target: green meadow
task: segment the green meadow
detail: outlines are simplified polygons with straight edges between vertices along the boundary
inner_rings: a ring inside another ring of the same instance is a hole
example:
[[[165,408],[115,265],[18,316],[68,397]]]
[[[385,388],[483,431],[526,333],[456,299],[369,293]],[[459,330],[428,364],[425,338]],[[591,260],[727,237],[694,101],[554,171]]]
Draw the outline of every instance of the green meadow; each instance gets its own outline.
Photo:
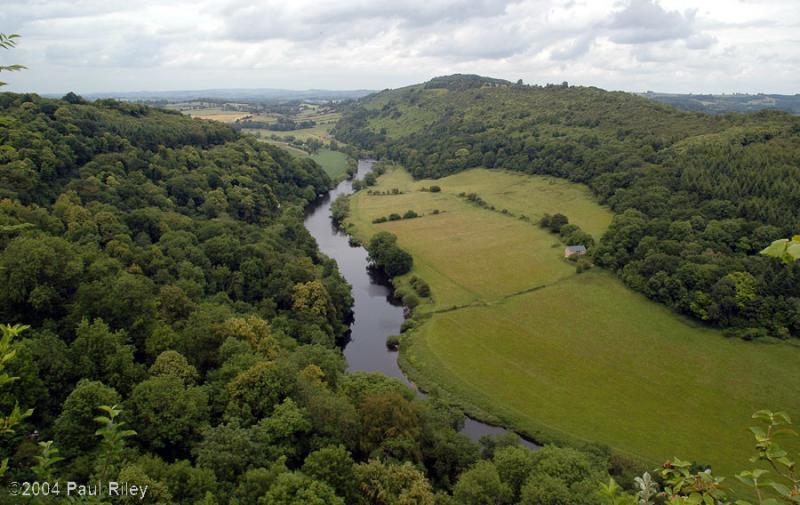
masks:
[[[402,287],[413,274],[426,280],[432,288],[432,299],[425,299],[415,312],[421,324],[402,338],[401,365],[425,389],[438,389],[473,415],[509,426],[544,442],[601,442],[624,454],[654,465],[674,456],[713,465],[718,474],[731,476],[751,464],[750,414],[759,408],[800,412],[799,347],[771,341],[755,343],[726,338],[718,331],[698,325],[628,289],[610,273],[597,269],[577,275],[574,265],[563,259],[563,247],[558,238],[532,224],[543,213],[561,212],[598,239],[610,222],[611,213],[594,201],[586,188],[562,180],[478,169],[440,179],[415,181],[401,168],[388,171],[371,190],[383,192],[397,188],[399,195],[368,195],[366,189],[351,197],[350,231],[363,241],[381,229],[397,234],[399,245],[414,255],[414,269],[395,283]],[[373,224],[372,219],[412,209],[423,217]],[[457,195],[473,191],[496,210],[478,207]],[[442,188],[438,194],[419,190],[434,184]]]
[[[288,143],[271,139],[263,136],[258,136],[259,140],[278,146],[286,150],[296,157],[309,157],[318,163],[333,181],[339,181],[345,178],[347,174],[348,162],[348,156],[340,151],[334,151],[328,148],[321,148],[315,153],[311,154]]]
[[[512,173],[479,169],[463,172],[443,179],[414,181],[406,171],[396,168],[383,175],[374,190],[383,192],[397,189],[402,194],[373,196],[362,190],[351,199],[351,224],[356,235],[363,240],[382,229],[397,234],[401,246],[414,256],[414,275],[424,278],[435,288],[432,300],[427,300],[418,310],[425,312],[452,308],[469,304],[498,301],[504,297],[570,277],[574,274],[574,266],[562,260],[564,248],[557,237],[533,224],[545,212],[558,212],[562,202],[572,202],[571,221],[588,230],[600,233],[611,222],[611,212],[593,202],[587,189],[556,178],[526,176]],[[424,217],[378,224],[372,224],[373,219],[395,213],[402,214],[408,210],[413,210]],[[477,192],[485,201],[497,206],[495,212],[470,204],[458,194],[469,191]],[[437,184],[443,191],[436,193],[419,190]],[[500,205],[508,210],[510,214],[503,214]],[[529,197],[532,192],[539,194],[537,198]]]
[[[339,181],[345,178],[347,174],[348,164],[348,156],[340,151],[336,151],[326,148],[321,148],[315,153],[310,155],[311,159],[317,162],[330,177],[335,181]]]

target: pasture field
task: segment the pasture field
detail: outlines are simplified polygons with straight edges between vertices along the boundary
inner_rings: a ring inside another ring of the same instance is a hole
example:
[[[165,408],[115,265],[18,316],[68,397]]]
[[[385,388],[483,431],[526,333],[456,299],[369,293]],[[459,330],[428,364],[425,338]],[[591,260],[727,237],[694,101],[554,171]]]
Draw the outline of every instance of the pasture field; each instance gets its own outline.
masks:
[[[320,148],[317,153],[311,154],[303,150],[284,142],[273,140],[267,137],[259,136],[259,140],[278,146],[288,151],[293,155],[297,157],[309,157],[318,163],[329,176],[335,181],[340,181],[346,177],[348,165],[348,156],[340,151],[334,151],[327,148]]]
[[[412,274],[425,279],[431,285],[434,300],[424,302],[415,313],[421,324],[402,338],[400,362],[411,378],[425,389],[436,389],[463,406],[471,415],[508,426],[545,442],[603,442],[619,452],[654,465],[674,456],[709,464],[731,480],[737,471],[751,467],[751,413],[762,408],[800,413],[800,369],[800,348],[793,344],[768,341],[754,343],[722,337],[721,332],[695,324],[632,291],[609,273],[596,268],[580,275],[562,258],[563,246],[556,237],[519,218],[522,213],[533,219],[544,212],[561,212],[598,239],[610,220],[610,212],[592,201],[584,187],[559,180],[484,170],[472,170],[434,181],[413,181],[403,169],[388,171],[371,190],[386,191],[396,187],[403,195],[373,196],[362,190],[351,198],[351,232],[363,241],[379,230],[390,230],[414,257],[414,270],[396,282],[402,286]],[[424,215],[420,218],[373,224],[373,218],[410,209]],[[461,192],[474,192],[498,208],[495,212],[472,204],[457,195]],[[419,192],[420,186],[440,185],[441,193]],[[501,203],[514,216],[499,213]]]
[[[345,178],[347,174],[348,164],[348,156],[340,151],[334,151],[326,148],[321,148],[315,153],[309,156],[318,163],[329,176],[335,181],[339,181]]]
[[[550,177],[519,175],[505,172],[475,169],[437,180],[414,181],[406,171],[396,167],[380,177],[378,185],[369,189],[384,192],[397,188],[402,194],[397,195],[373,196],[362,190],[351,198],[351,223],[356,236],[363,240],[383,229],[397,234],[400,245],[413,255],[415,264],[412,274],[424,278],[435,288],[433,299],[422,304],[418,310],[426,312],[485,302],[493,302],[522,291],[543,286],[570,276],[574,273],[574,266],[562,260],[563,247],[558,237],[519,217],[523,215],[534,217],[562,206],[559,202],[563,195],[568,195],[572,210],[571,220],[580,226],[601,233],[610,222],[611,212],[592,201],[588,189]],[[457,194],[473,190],[488,202],[501,202],[515,212],[507,215],[477,207]],[[408,210],[413,210],[424,217],[377,224],[372,223],[373,219],[393,213],[402,214]],[[437,184],[443,191],[436,193],[419,190]],[[529,193],[542,187],[539,198],[530,198]]]
[[[224,110],[220,107],[214,107],[212,108],[195,109],[184,112],[194,118],[219,121],[225,123],[232,123],[238,120],[253,115],[247,112],[229,111]]]

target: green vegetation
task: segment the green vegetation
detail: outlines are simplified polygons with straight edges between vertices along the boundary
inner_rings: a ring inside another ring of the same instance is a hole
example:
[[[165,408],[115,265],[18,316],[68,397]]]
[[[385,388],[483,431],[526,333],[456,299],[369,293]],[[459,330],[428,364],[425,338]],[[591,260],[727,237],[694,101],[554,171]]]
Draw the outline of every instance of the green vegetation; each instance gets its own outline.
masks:
[[[327,175],[334,181],[339,181],[343,179],[347,176],[351,166],[350,159],[347,154],[339,151],[335,151],[327,148],[322,148],[315,152],[310,157],[321,166]]]
[[[365,490],[397,472],[408,472],[415,480],[393,481],[391,494],[422,493],[421,503],[432,503],[435,493],[449,493],[458,475],[478,458],[478,448],[456,432],[463,417],[443,404],[415,401],[411,392],[399,383],[376,374],[344,374],[346,363],[335,343],[346,332],[352,298],[334,263],[320,254],[302,223],[303,208],[332,183],[312,160],[294,158],[283,150],[240,136],[222,123],[201,121],[143,106],[104,100],[90,105],[72,94],[65,101],[5,93],[0,96],[0,135],[4,156],[0,163],[0,318],[32,327],[4,326],[0,342],[2,437],[2,495],[8,497],[7,483],[45,476],[79,481],[121,479],[148,485],[155,504],[227,503],[233,495],[241,503],[296,503],[319,498],[325,503],[364,502]],[[99,432],[93,420],[102,405],[107,407]]]
[[[55,101],[30,94],[0,96],[2,157],[0,170],[0,318],[15,325],[2,327],[0,343],[0,492],[9,504],[30,502],[29,498],[9,496],[9,482],[41,479],[84,482],[119,480],[148,486],[146,502],[182,505],[206,504],[393,503],[451,503],[458,482],[458,496],[481,496],[482,472],[518,443],[515,438],[487,439],[481,448],[457,432],[465,419],[459,410],[435,398],[421,402],[403,384],[378,374],[344,373],[347,364],[335,342],[345,335],[352,298],[333,262],[321,255],[302,223],[304,207],[332,183],[313,160],[295,158],[278,148],[241,136],[222,123],[196,120],[145,106],[108,101],[89,104],[74,94]],[[596,486],[610,478],[607,468],[619,468],[600,447],[592,457],[553,447],[549,453],[592,465],[591,475],[580,478]],[[374,248],[373,258],[391,273],[400,274],[412,265],[390,237]],[[405,302],[424,296],[426,284],[417,279]],[[516,472],[497,471],[498,478],[528,479]],[[61,503],[63,497],[40,497],[40,503]]]
[[[371,261],[375,266],[385,271],[390,277],[394,277],[402,275],[410,271],[413,263],[412,257],[405,251],[396,245],[397,237],[389,232],[380,232],[372,236],[367,246],[367,250]]]
[[[710,94],[683,94],[647,92],[641,94],[641,96],[685,110],[716,114],[732,112],[752,112],[767,109],[783,110],[795,114],[800,114],[800,98],[797,94],[793,95],[765,94],[749,94],[739,93],[718,95]]]
[[[800,235],[796,235],[790,239],[779,239],[773,242],[759,253],[778,258],[788,264],[800,260]]]
[[[386,171],[369,193],[361,191],[350,198],[350,231],[363,241],[379,231],[390,231],[414,259],[410,275],[394,280],[399,293],[425,279],[431,298],[421,298],[415,312],[419,324],[401,344],[401,363],[420,386],[445,393],[473,414],[518,429],[539,440],[568,442],[577,445],[596,440],[613,447],[617,453],[654,464],[677,454],[730,474],[746,465],[748,454],[746,433],[739,422],[755,409],[778,405],[794,410],[800,408],[795,392],[799,385],[792,365],[800,356],[800,349],[788,344],[753,344],[723,337],[719,331],[698,326],[631,291],[607,272],[594,270],[579,276],[564,258],[560,238],[535,224],[557,205],[569,217],[555,218],[560,232],[574,222],[601,235],[611,216],[579,186],[550,178],[484,170],[471,170],[440,179],[441,192],[417,191],[431,181],[414,181],[400,168]],[[409,207],[426,210],[422,218],[373,224],[373,217]],[[466,191],[482,195],[481,199],[509,206],[515,213],[501,214],[458,195]],[[377,196],[390,188],[400,188],[402,195]],[[427,211],[433,207],[448,210],[435,216]],[[698,415],[697,411],[713,411],[713,416]],[[747,380],[735,378],[746,370]],[[533,219],[519,219],[522,211]],[[663,418],[682,420],[664,424]]]
[[[528,86],[474,76],[452,76],[396,90],[388,90],[359,100],[344,114],[335,131],[337,138],[404,165],[416,179],[442,177],[476,167],[501,168],[531,174],[550,175],[586,184],[616,215],[606,234],[589,223],[575,222],[596,240],[593,261],[613,271],[629,286],[672,309],[745,338],[800,336],[800,265],[758,253],[775,240],[797,234],[800,229],[800,181],[800,117],[770,110],[748,115],[730,114],[714,116],[684,112],[632,94],[566,85]],[[445,190],[476,194],[489,206],[518,214],[504,199],[492,200],[481,191],[453,188],[442,182]],[[565,212],[563,205],[545,212]],[[576,211],[566,211],[572,220]]]
[[[536,221],[554,209],[567,207],[574,222],[603,234],[601,229],[611,221],[611,213],[593,202],[587,189],[554,178],[525,176],[508,172],[481,170],[466,171],[440,180],[441,192],[419,191],[420,187],[428,187],[430,181],[413,181],[407,172],[401,169],[390,169],[369,192],[360,192],[350,198],[350,215],[347,221],[358,239],[365,243],[377,232],[385,230],[397,235],[399,245],[414,257],[414,273],[430,284],[435,297],[422,303],[419,310],[425,311],[445,309],[482,301],[492,302],[536,286],[546,285],[574,274],[574,267],[561,260],[563,249],[557,239],[531,222],[519,218],[525,215]],[[508,214],[488,211],[457,195],[468,188],[480,193],[487,202],[495,202],[514,210]],[[410,208],[424,217],[413,219],[399,219]],[[374,223],[376,219],[396,214],[397,218]],[[531,192],[541,190],[539,197],[531,198]],[[398,279],[398,285],[404,284],[406,279]]]
[[[0,49],[10,49],[16,47],[17,40],[20,36],[17,34],[8,34],[0,33]],[[16,63],[11,65],[6,65],[0,66],[0,72],[9,72],[18,71],[24,69],[25,67]],[[0,81],[0,87],[1,87],[7,84],[4,82]]]

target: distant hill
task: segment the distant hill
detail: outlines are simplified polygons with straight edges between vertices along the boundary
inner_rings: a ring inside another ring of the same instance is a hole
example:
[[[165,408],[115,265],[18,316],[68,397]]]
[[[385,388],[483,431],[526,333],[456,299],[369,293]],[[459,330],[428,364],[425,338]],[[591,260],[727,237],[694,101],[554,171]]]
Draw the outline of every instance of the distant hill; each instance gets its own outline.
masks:
[[[324,90],[320,89],[294,90],[266,88],[250,89],[231,88],[233,89],[224,89],[186,90],[170,91],[138,91],[93,93],[82,95],[89,100],[109,98],[132,101],[160,101],[179,102],[203,99],[209,99],[231,101],[288,101],[292,100],[323,101],[351,99],[359,98],[374,92],[370,90]]]
[[[725,94],[721,95],[703,94],[684,94],[662,93],[649,91],[638,95],[685,110],[715,114],[731,112],[752,112],[767,109],[783,110],[795,114],[800,114],[800,94],[790,95],[766,94]]]

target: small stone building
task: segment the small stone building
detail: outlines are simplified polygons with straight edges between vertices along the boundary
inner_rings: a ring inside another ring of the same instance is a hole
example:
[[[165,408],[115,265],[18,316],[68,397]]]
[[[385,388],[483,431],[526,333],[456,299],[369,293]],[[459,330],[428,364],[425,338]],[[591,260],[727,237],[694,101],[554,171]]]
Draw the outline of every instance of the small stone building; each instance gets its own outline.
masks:
[[[565,258],[569,258],[573,256],[585,255],[587,251],[585,245],[570,245],[565,248],[564,255]]]

